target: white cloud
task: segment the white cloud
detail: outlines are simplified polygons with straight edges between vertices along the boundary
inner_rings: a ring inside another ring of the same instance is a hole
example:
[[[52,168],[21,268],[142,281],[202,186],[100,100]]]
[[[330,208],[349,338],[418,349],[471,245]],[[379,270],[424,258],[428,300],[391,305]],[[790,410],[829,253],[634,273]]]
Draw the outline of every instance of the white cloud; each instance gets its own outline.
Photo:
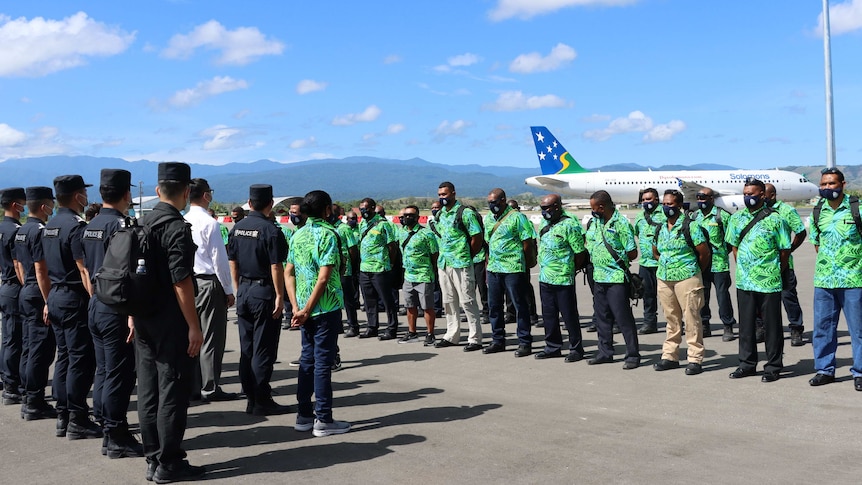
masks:
[[[586,131],[583,135],[586,138],[596,141],[606,141],[615,135],[627,133],[646,133],[641,140],[646,143],[665,141],[669,141],[677,134],[687,129],[685,123],[679,120],[673,120],[665,124],[655,125],[653,119],[640,111],[632,111],[628,116],[617,118],[610,122],[607,128],[591,130]]]
[[[325,82],[321,82],[308,79],[299,82],[296,87],[296,92],[301,95],[302,95],[318,91],[323,91],[329,84]]]
[[[453,67],[467,67],[480,62],[483,58],[471,53],[465,53],[454,56],[447,59],[447,64],[439,65],[434,67],[434,70],[440,72],[451,72]]]
[[[244,109],[234,114],[233,117],[235,119],[242,119],[248,116],[251,112],[249,109]]]
[[[235,148],[243,145],[244,134],[241,129],[229,127],[225,125],[217,125],[199,132],[201,136],[208,139],[203,144],[203,150],[219,150]]]
[[[399,55],[393,54],[385,57],[383,61],[384,64],[392,64],[401,62],[404,59]]]
[[[390,135],[394,135],[400,133],[406,129],[405,125],[401,124],[391,124],[387,127],[386,134]]]
[[[593,114],[586,117],[581,118],[581,121],[590,123],[603,122],[609,121],[612,117],[609,115]]]
[[[55,20],[38,17],[28,20],[23,17],[16,19],[0,14],[0,77],[23,76],[37,77],[86,64],[86,57],[105,57],[122,53],[134,41],[135,33],[128,33],[89,18],[85,12],[80,12],[61,20]]]
[[[562,43],[558,43],[552,49],[548,55],[544,57],[539,52],[534,52],[520,55],[511,62],[509,68],[510,72],[528,73],[554,71],[569,63],[575,59],[577,55],[576,51],[571,47]]]
[[[27,139],[26,134],[13,128],[7,124],[3,123],[0,123],[0,147],[8,147],[18,145]]]
[[[23,133],[5,124],[0,124],[0,161],[12,158],[20,158],[67,154],[74,153],[74,149],[66,143],[65,139],[56,127],[44,126],[36,129],[30,134]]]
[[[466,129],[473,125],[471,122],[465,121],[460,119],[452,122],[446,120],[442,121],[431,133],[433,135],[433,141],[440,142],[451,136],[463,136]]]
[[[316,140],[314,136],[310,136],[309,138],[305,139],[300,139],[292,141],[288,146],[292,149],[301,149],[310,146],[316,146]]]
[[[248,88],[248,83],[244,80],[236,80],[228,76],[217,76],[210,80],[199,82],[195,87],[177,91],[168,101],[171,106],[182,108],[198,104],[204,99],[224,93]]]
[[[848,0],[844,2],[830,6],[829,12],[830,20],[830,31],[832,35],[838,35],[862,29],[862,0]],[[823,16],[822,11],[818,16],[816,32],[819,36],[823,35]]]
[[[348,126],[360,122],[370,122],[376,120],[383,112],[375,105],[371,105],[362,112],[360,113],[341,115],[335,117],[332,122],[332,125],[339,126]]]
[[[261,57],[267,55],[281,55],[286,45],[275,39],[268,39],[256,27],[242,27],[232,30],[228,30],[217,21],[211,20],[196,27],[188,34],[176,34],[169,40],[169,46],[162,51],[161,56],[172,59],[188,59],[199,48],[220,51],[220,55],[216,58],[216,64],[239,65],[244,65],[257,60]]]
[[[538,15],[548,14],[567,7],[584,6],[610,7],[631,5],[636,3],[640,0],[498,0],[497,5],[493,10],[489,12],[489,18],[494,21],[500,21],[515,17],[525,20]]]
[[[525,95],[520,91],[508,91],[500,94],[498,98],[494,103],[490,103],[483,106],[484,110],[501,112],[531,110],[546,108],[558,108],[565,107],[569,104],[563,99],[558,96],[550,94],[541,96],[529,96]]]

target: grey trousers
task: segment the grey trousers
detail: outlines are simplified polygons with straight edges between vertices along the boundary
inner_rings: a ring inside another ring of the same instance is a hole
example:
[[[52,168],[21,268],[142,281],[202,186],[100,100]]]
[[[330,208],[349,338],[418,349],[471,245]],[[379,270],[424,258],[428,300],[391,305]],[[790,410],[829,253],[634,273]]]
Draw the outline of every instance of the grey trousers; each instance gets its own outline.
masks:
[[[198,360],[199,372],[194,375],[200,378],[193,393],[199,388],[202,396],[211,394],[219,389],[226,338],[227,318],[227,308],[226,295],[222,286],[215,275],[196,275],[198,290],[195,301],[203,335],[203,342]]]

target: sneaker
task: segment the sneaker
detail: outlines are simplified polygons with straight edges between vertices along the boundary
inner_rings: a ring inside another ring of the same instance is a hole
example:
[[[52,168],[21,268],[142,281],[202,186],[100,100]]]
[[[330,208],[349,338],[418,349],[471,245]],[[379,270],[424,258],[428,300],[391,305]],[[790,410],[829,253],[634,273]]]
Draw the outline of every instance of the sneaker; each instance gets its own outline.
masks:
[[[314,426],[315,422],[315,417],[305,417],[297,414],[294,429],[298,432],[302,432],[311,431]]]
[[[401,344],[410,343],[418,341],[418,334],[414,332],[408,332],[408,333],[404,335],[401,339],[399,339],[397,343]]]
[[[331,367],[331,372],[336,372],[342,369],[342,363],[341,359],[340,354],[336,354],[336,356],[333,363]]]
[[[300,365],[300,361],[298,360],[292,360],[294,361],[290,361],[288,365],[291,367],[299,367]]]
[[[345,433],[349,431],[351,427],[350,423],[343,421],[335,421],[328,423],[315,419],[313,426],[313,435],[316,437],[320,437]]]
[[[429,333],[430,334],[427,334],[424,340],[424,344],[422,344],[426,347],[430,346],[434,346],[436,342],[435,336],[434,335]]]

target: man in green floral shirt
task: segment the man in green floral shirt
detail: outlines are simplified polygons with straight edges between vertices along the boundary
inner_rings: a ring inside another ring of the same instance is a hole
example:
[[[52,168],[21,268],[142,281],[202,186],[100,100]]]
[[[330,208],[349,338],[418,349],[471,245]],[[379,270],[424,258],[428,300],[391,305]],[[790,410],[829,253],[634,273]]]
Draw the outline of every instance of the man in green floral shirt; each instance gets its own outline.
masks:
[[[430,346],[435,344],[434,330],[435,316],[434,307],[434,283],[436,279],[438,250],[437,240],[433,233],[419,224],[419,208],[414,205],[408,205],[404,210],[400,220],[402,228],[398,235],[401,248],[404,273],[404,282],[402,287],[405,297],[405,304],[407,311],[408,332],[398,343],[406,343],[418,340],[417,327],[418,307],[422,307],[427,330],[424,342],[424,346]]]
[[[586,232],[586,244],[593,266],[594,292],[594,310],[598,335],[598,350],[596,355],[587,362],[591,365],[613,362],[614,353],[612,327],[616,323],[624,338],[626,347],[625,360],[623,368],[627,370],[639,367],[640,359],[637,331],[629,300],[629,290],[626,276],[630,263],[638,255],[633,227],[617,210],[608,191],[601,190],[592,194],[590,201],[593,219]],[[610,246],[615,254],[609,252],[606,246]]]
[[[560,328],[559,315],[562,315],[568,333],[569,345],[569,352],[564,362],[576,362],[583,359],[584,353],[575,290],[575,271],[585,266],[587,257],[583,231],[578,220],[564,212],[559,194],[551,194],[540,200],[543,219],[539,233],[538,262],[540,267],[539,284],[543,323],[545,332],[545,348],[534,356],[537,360],[561,356],[563,343]]]
[[[652,248],[655,242],[657,232],[666,220],[663,211],[658,209],[661,205],[657,189],[647,187],[642,194],[642,201],[643,210],[635,216],[634,229],[637,236],[640,255],[638,275],[643,279],[644,285],[643,310],[643,322],[638,331],[639,335],[657,333],[657,316],[658,304],[656,271],[658,267],[658,261],[653,257]]]
[[[360,212],[363,219],[359,226],[360,237],[358,242],[360,255],[360,286],[366,306],[367,324],[366,330],[359,338],[368,338],[378,336],[378,301],[382,299],[387,318],[387,328],[380,336],[380,340],[396,339],[398,323],[398,309],[393,297],[391,271],[394,261],[400,261],[400,255],[394,226],[381,216],[375,213],[376,203],[372,198],[364,198],[360,204]]]
[[[728,376],[734,379],[755,375],[758,358],[755,333],[757,314],[761,315],[764,325],[767,360],[761,382],[773,382],[779,379],[779,374],[783,366],[783,334],[781,308],[782,272],[787,268],[791,244],[788,226],[778,213],[765,206],[765,184],[757,179],[748,179],[745,184],[743,194],[747,209],[736,212],[730,219],[725,241],[732,246],[737,265],[736,277],[737,299],[739,310],[739,367]]]
[[[354,272],[359,262],[359,251],[355,235],[351,228],[341,220],[342,209],[340,205],[332,204],[332,214],[328,221],[334,227],[342,242],[342,258],[345,262],[345,273],[340,277],[344,296],[344,304],[348,328],[345,337],[356,337],[359,333],[359,327],[357,315],[359,307],[357,289],[354,284]]]
[[[528,276],[527,270],[536,265],[535,229],[524,214],[513,209],[507,204],[505,192],[499,188],[494,188],[487,197],[490,213],[484,218],[485,238],[488,242],[488,262],[487,266],[489,315],[493,336],[492,344],[482,351],[487,354],[504,351],[506,338],[503,293],[507,292],[515,307],[519,346],[515,353],[516,358],[532,354],[532,341],[529,305],[526,295]]]
[[[732,283],[729,268],[729,250],[725,240],[726,229],[729,223],[730,213],[715,205],[715,193],[712,189],[704,187],[698,191],[696,195],[698,209],[695,213],[695,219],[707,232],[709,236],[709,244],[712,254],[711,268],[703,272],[704,292],[704,304],[701,310],[700,315],[704,337],[711,337],[710,321],[711,317],[710,300],[711,287],[714,284],[719,316],[723,325],[722,341],[727,342],[734,340],[733,326],[736,325],[736,321],[729,290]]]
[[[657,272],[658,294],[667,322],[661,361],[653,365],[655,370],[660,371],[679,368],[679,346],[681,341],[683,320],[690,325],[686,326],[687,355],[688,365],[685,371],[686,375],[696,375],[702,373],[702,362],[704,353],[703,336],[699,325],[700,311],[703,304],[703,283],[701,275],[703,271],[709,271],[710,257],[706,239],[700,226],[684,215],[683,194],[677,190],[668,190],[664,192],[662,209],[666,219],[659,230],[652,251],[659,263]]]
[[[331,214],[332,199],[325,191],[314,190],[305,196],[301,206],[302,212],[308,216],[306,223],[296,231],[291,242],[286,270],[286,284],[289,298],[295,310],[290,325],[302,327],[302,348],[297,379],[297,393],[298,409],[295,427],[297,431],[312,431],[314,436],[324,436],[344,433],[350,430],[350,423],[334,420],[332,411],[333,395],[331,379],[332,368],[337,354],[338,331],[341,327],[341,310],[343,306],[343,296],[339,274],[342,264],[337,232],[326,220]],[[312,393],[316,400],[312,404]]]
[[[814,367],[818,374],[808,381],[811,386],[821,386],[835,381],[837,338],[837,329],[840,313],[843,309],[850,337],[853,361],[850,371],[854,379],[854,389],[862,392],[862,233],[855,220],[858,215],[858,206],[855,212],[852,207],[858,202],[851,202],[851,197],[843,192],[846,187],[844,175],[840,170],[832,168],[823,170],[820,181],[820,194],[822,198],[818,216],[812,215],[810,226],[811,232],[810,239],[817,252],[814,280],[814,316],[812,344],[814,353]]]

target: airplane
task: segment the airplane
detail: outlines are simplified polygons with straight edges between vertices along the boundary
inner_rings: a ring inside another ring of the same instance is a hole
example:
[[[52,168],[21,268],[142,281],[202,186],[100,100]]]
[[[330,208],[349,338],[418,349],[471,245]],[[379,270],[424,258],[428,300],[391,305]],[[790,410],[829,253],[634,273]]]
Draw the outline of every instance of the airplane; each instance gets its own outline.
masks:
[[[819,194],[818,187],[796,172],[775,169],[769,170],[705,170],[592,172],[581,167],[568,150],[543,126],[532,126],[531,130],[543,175],[526,178],[525,183],[530,186],[579,198],[587,199],[597,190],[607,190],[616,204],[640,204],[640,196],[645,188],[655,188],[661,196],[666,189],[675,189],[682,192],[687,203],[694,203],[696,191],[707,186],[716,192],[715,204],[732,212],[744,206],[743,191],[745,181],[752,177],[774,185],[777,190],[778,199],[789,202],[807,201]]]

